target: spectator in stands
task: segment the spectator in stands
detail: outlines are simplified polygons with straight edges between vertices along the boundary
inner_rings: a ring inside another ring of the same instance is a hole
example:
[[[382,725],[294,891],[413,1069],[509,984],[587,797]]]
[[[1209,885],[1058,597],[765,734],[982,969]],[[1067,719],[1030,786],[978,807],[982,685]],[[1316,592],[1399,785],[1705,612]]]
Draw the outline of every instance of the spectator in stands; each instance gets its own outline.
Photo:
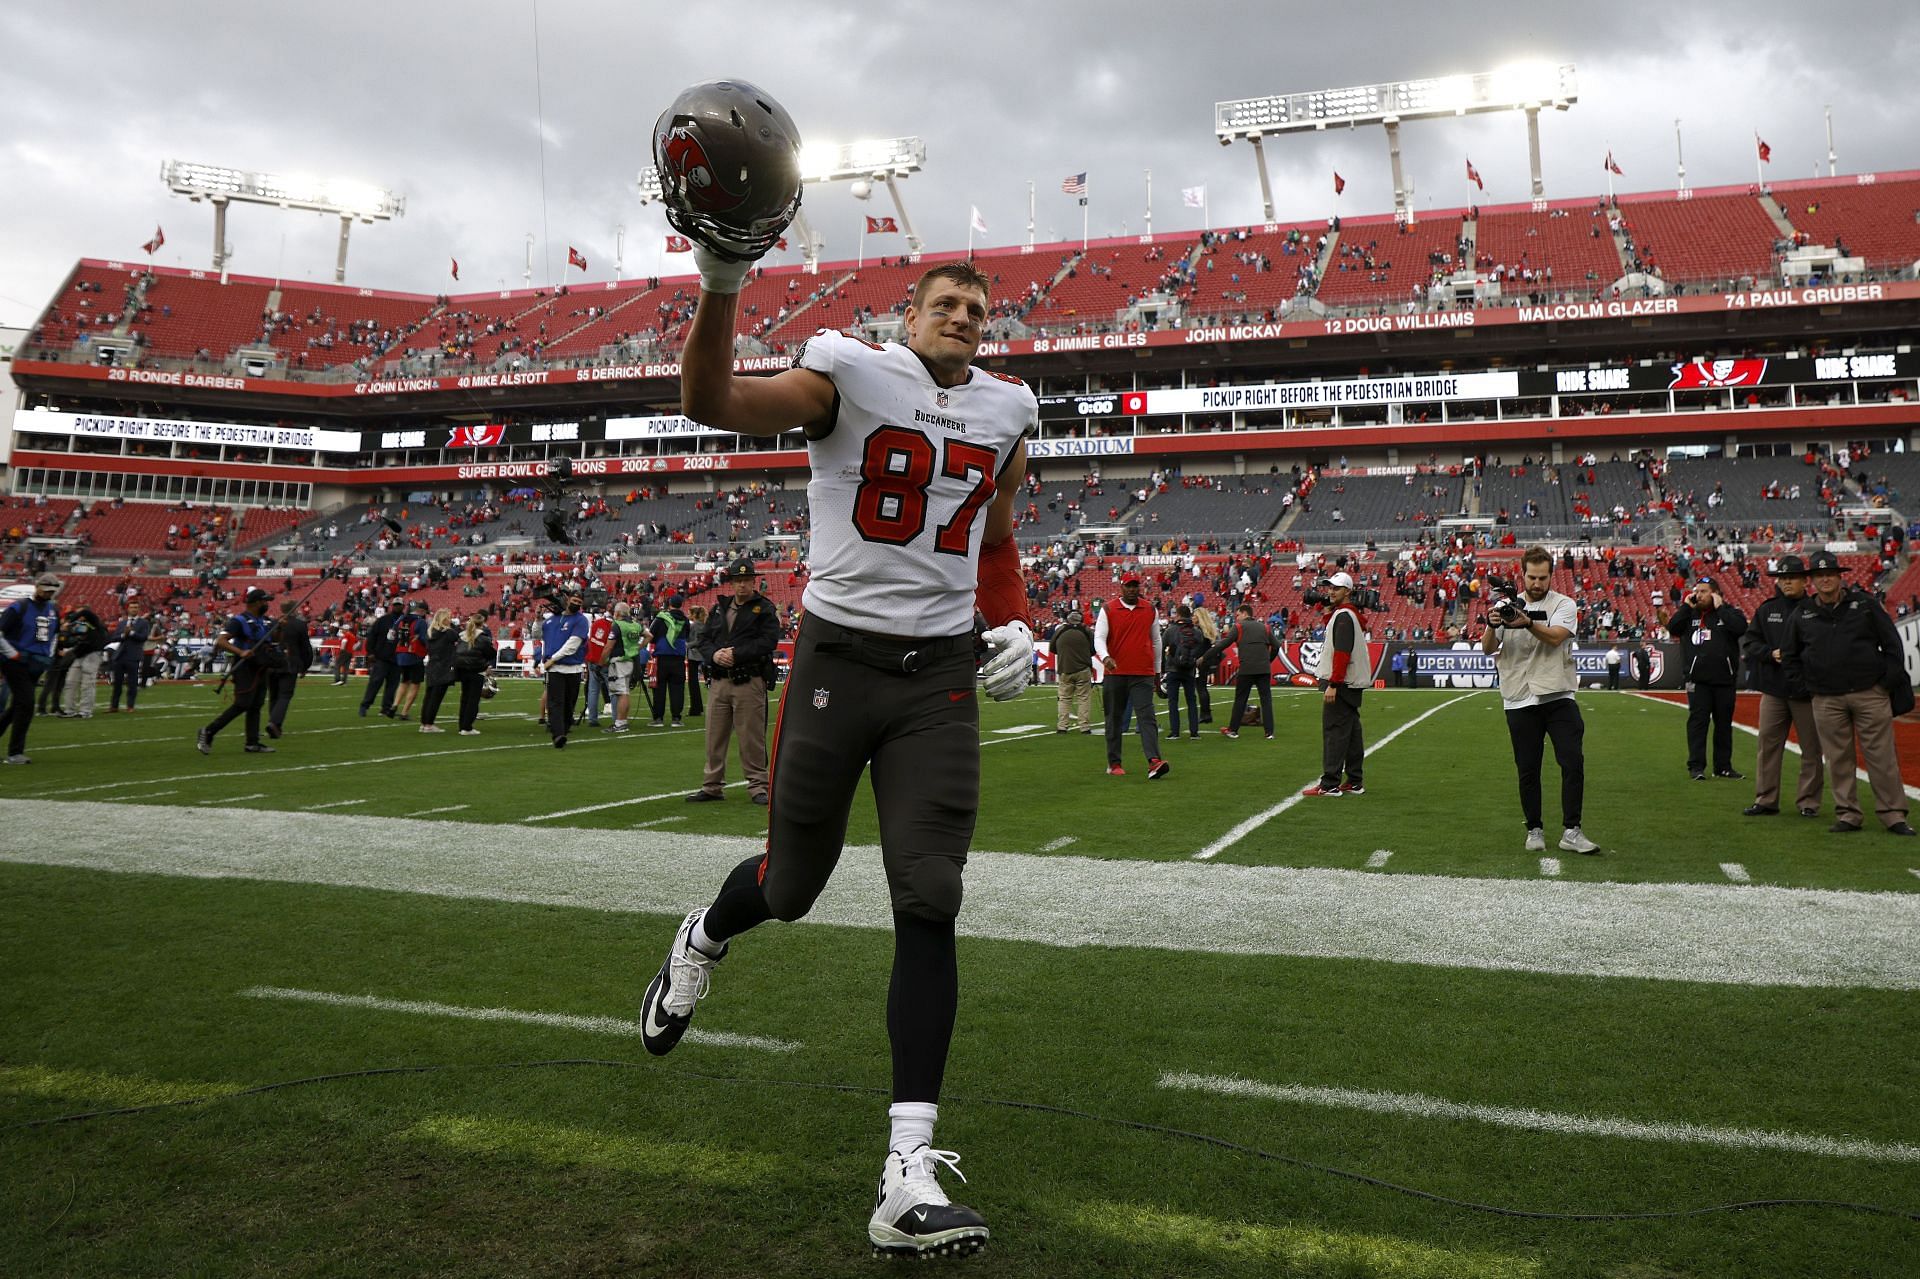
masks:
[[[1170,773],[1170,767],[1159,755],[1158,730],[1153,691],[1162,650],[1159,620],[1152,607],[1140,599],[1141,578],[1129,575],[1122,580],[1120,597],[1107,600],[1096,623],[1093,650],[1102,664],[1108,775],[1124,775],[1121,746],[1127,714],[1135,720],[1148,763],[1148,780],[1157,780]]]
[[[1084,626],[1084,615],[1076,610],[1069,613],[1048,638],[1057,681],[1057,707],[1056,732],[1063,734],[1077,730],[1085,735],[1094,732],[1090,719],[1093,641],[1092,633]]]
[[[65,656],[67,671],[59,712],[62,718],[92,718],[95,710],[99,672],[105,658],[108,630],[89,606],[82,605],[69,611],[63,621],[56,659]]]
[[[109,641],[112,651],[109,667],[111,678],[111,695],[109,713],[118,713],[124,686],[128,713],[134,710],[143,673],[145,649],[152,635],[153,620],[148,614],[145,601],[137,596],[129,596],[125,605],[125,613],[115,627]]]
[[[5,765],[24,765],[31,762],[25,751],[28,728],[35,712],[35,685],[51,666],[60,628],[60,612],[53,602],[61,581],[49,572],[36,577],[32,596],[12,601],[0,614],[0,676],[4,676],[9,698],[7,708],[0,712],[0,728],[9,732]]]
[[[420,732],[425,733],[440,733],[445,731],[437,725],[437,715],[456,680],[454,658],[460,635],[449,608],[441,607],[434,612],[428,622],[423,676],[425,689],[420,719]]]
[[[268,736],[277,740],[282,736],[286,717],[300,678],[313,666],[314,654],[308,620],[299,599],[288,599],[281,602],[279,619],[272,637],[281,650],[283,662],[280,668],[268,671],[269,706],[265,730]]]
[[[359,706],[359,715],[364,718],[377,697],[380,703],[380,713],[389,719],[395,716],[394,705],[398,682],[395,661],[395,630],[402,620],[403,601],[397,595],[389,600],[386,611],[369,626],[365,636],[368,676],[366,688]]]
[[[1713,775],[1720,778],[1739,779],[1745,776],[1732,767],[1732,720],[1739,665],[1740,641],[1747,629],[1747,620],[1740,610],[1728,604],[1711,577],[1697,578],[1686,597],[1665,620],[1666,629],[1684,651],[1689,713],[1687,725],[1689,777],[1696,781],[1706,781],[1708,729],[1711,723]]]
[[[393,628],[395,678],[399,687],[393,717],[401,721],[407,721],[424,684],[427,634],[427,602],[417,598]]]
[[[1876,813],[1890,834],[1910,837],[1917,832],[1907,821],[1908,806],[1892,729],[1893,711],[1889,689],[1905,681],[1903,649],[1890,617],[1869,593],[1846,584],[1841,566],[1833,553],[1820,551],[1808,563],[1812,593],[1793,614],[1782,658],[1789,689],[1802,682],[1811,694],[1824,759],[1834,795],[1836,822],[1828,829],[1835,834],[1857,832],[1863,823],[1854,780],[1858,760],[1864,758],[1876,803]]]
[[[699,647],[706,658],[712,696],[705,727],[706,761],[702,787],[686,797],[688,802],[714,802],[723,799],[728,740],[738,729],[740,762],[753,802],[764,806],[769,801],[766,745],[767,691],[773,669],[773,655],[780,638],[779,622],[773,605],[755,589],[756,575],[752,561],[740,560],[727,570],[726,579],[734,594],[718,598],[702,632]]]
[[[1757,609],[1741,645],[1760,697],[1755,802],[1743,811],[1748,817],[1779,813],[1779,792],[1786,739],[1790,729],[1796,733],[1801,747],[1796,793],[1796,809],[1803,817],[1817,816],[1824,790],[1823,756],[1810,693],[1804,685],[1789,685],[1784,660],[1792,618],[1806,597],[1807,574],[1804,562],[1799,556],[1782,556],[1768,574],[1775,579],[1776,592]]]

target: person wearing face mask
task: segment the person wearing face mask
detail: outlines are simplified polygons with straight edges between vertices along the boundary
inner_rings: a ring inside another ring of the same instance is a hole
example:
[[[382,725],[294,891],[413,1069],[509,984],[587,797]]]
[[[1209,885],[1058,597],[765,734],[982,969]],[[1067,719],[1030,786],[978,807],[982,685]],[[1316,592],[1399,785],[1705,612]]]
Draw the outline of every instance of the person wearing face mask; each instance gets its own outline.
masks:
[[[1796,790],[1796,810],[1804,817],[1817,817],[1824,790],[1824,772],[1818,728],[1813,713],[1811,695],[1804,685],[1788,684],[1783,653],[1793,617],[1807,596],[1807,570],[1800,556],[1782,556],[1769,572],[1776,582],[1776,593],[1758,608],[1743,639],[1743,650],[1760,696],[1755,800],[1744,816],[1777,815],[1785,744],[1790,729],[1797,737],[1802,752]]]
[[[271,624],[266,617],[271,596],[266,590],[255,588],[247,591],[242,612],[232,615],[215,642],[215,650],[229,655],[233,701],[217,718],[198,732],[195,745],[202,755],[210,755],[215,736],[235,718],[245,715],[246,753],[270,753],[275,749],[260,742],[262,708],[266,701],[269,671],[285,661],[275,645],[268,643]]]
[[[1708,727],[1711,722],[1713,776],[1739,780],[1743,775],[1732,767],[1732,722],[1742,636],[1747,632],[1747,620],[1740,610],[1728,604],[1710,577],[1696,580],[1685,598],[1666,619],[1666,628],[1685,653],[1685,674],[1689,709],[1687,766],[1691,780],[1706,781]]]
[[[542,626],[542,660],[540,669],[545,679],[545,708],[547,724],[555,749],[564,749],[567,743],[586,665],[588,622],[583,612],[583,598],[578,589],[570,589],[565,597],[564,610],[547,617]]]
[[[36,577],[31,597],[13,600],[0,615],[0,675],[4,676],[9,696],[7,709],[0,713],[0,730],[10,731],[4,764],[21,765],[31,763],[25,751],[28,728],[35,712],[35,685],[51,666],[60,628],[60,611],[53,602],[61,581],[51,573]]]

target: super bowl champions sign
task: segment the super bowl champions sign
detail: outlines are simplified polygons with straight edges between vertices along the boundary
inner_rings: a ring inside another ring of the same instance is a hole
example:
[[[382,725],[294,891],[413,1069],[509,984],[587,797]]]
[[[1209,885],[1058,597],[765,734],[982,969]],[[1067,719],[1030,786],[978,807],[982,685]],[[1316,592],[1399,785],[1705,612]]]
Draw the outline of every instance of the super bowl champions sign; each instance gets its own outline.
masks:
[[[1493,689],[1499,686],[1493,656],[1483,653],[1477,644],[1460,644],[1446,648],[1413,646],[1407,649],[1412,662],[1415,686],[1452,689]],[[1608,680],[1607,647],[1597,646],[1575,649],[1576,674],[1582,687],[1604,687]],[[1679,670],[1677,665],[1669,660],[1672,644],[1650,645],[1650,687],[1679,687],[1677,679],[1667,679],[1668,670]],[[1638,679],[1633,656],[1634,646],[1621,644],[1621,686],[1637,687]],[[1376,676],[1392,683],[1390,661],[1376,668]]]

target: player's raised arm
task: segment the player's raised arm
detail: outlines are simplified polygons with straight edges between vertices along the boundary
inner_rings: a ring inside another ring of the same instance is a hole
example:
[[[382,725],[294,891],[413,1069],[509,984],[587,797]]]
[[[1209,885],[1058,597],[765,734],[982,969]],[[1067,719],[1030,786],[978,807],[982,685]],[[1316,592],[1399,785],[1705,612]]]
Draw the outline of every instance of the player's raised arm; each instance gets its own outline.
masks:
[[[799,134],[789,114],[763,91],[743,81],[715,81],[687,88],[660,116],[655,126],[654,149],[662,200],[670,224],[693,242],[703,287],[682,357],[682,408],[687,415],[708,426],[762,437],[824,422],[832,412],[833,386],[823,375],[794,369],[771,377],[734,377],[733,360],[738,296],[756,262],[773,247],[800,209]]]

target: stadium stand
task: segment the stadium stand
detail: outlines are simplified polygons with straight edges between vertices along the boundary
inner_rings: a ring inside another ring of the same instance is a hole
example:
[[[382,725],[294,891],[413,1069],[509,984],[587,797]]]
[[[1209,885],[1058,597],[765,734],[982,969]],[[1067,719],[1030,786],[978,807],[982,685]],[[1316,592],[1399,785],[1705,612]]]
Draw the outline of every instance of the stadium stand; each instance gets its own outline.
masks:
[[[1416,296],[1423,301],[1436,274],[1458,269],[1458,247],[1463,228],[1459,210],[1435,211],[1410,224],[1400,225],[1389,215],[1342,219],[1333,257],[1327,264],[1315,296],[1330,306],[1401,304]]]
[[[1548,529],[1570,527],[1574,522],[1568,483],[1571,467],[1537,464],[1533,466],[1489,466],[1478,480],[1480,488],[1479,515],[1498,518],[1504,513],[1506,523],[1522,538],[1542,534]]]
[[[1163,536],[1240,539],[1250,534],[1264,535],[1277,524],[1283,513],[1283,499],[1290,486],[1286,477],[1276,479],[1262,476],[1222,477],[1216,482],[1186,486],[1175,480],[1124,515],[1128,527],[1136,536],[1150,541]]]
[[[1678,201],[1671,192],[1619,196],[1617,205],[1631,244],[1631,260],[1674,282],[1727,280],[1749,276],[1764,281],[1774,274],[1775,262],[1774,246],[1781,234],[1755,194],[1694,194],[1692,198]]]
[[[1270,312],[1304,293],[1311,293],[1317,277],[1320,240],[1329,233],[1326,222],[1312,222],[1279,227],[1274,231],[1240,231],[1204,235],[1190,291],[1189,313],[1200,317]]]
[[[1776,524],[1793,522],[1805,527],[1824,527],[1831,518],[1826,504],[1820,497],[1819,475],[1797,458],[1778,457],[1751,459],[1708,458],[1672,460],[1664,483],[1677,515],[1690,512],[1705,522],[1760,521]],[[1766,496],[1777,485],[1781,496]],[[1797,486],[1800,497],[1790,496]]]
[[[1294,538],[1316,533],[1339,533],[1358,539],[1368,532],[1392,532],[1411,538],[1426,522],[1460,513],[1464,504],[1465,482],[1461,476],[1433,473],[1387,476],[1344,475],[1324,470],[1299,511],[1282,524],[1283,531]]]
[[[1481,211],[1475,222],[1475,268],[1482,273],[1504,267],[1503,293],[1510,295],[1523,293],[1607,288],[1623,274],[1623,264],[1600,205],[1581,211],[1562,207],[1542,214],[1526,210]],[[1531,269],[1537,279],[1530,285],[1519,273]]]
[[[1837,248],[1864,259],[1868,269],[1893,270],[1908,268],[1920,259],[1920,179],[1866,184],[1794,184],[1794,190],[1777,190],[1776,197],[1791,224],[1813,244]]]
[[[73,535],[85,538],[91,552],[113,555],[189,553],[207,536],[223,544],[234,530],[234,513],[226,507],[195,506],[190,508],[147,502],[128,502],[118,506],[104,500],[95,504],[72,529]],[[177,530],[171,537],[168,529]]]
[[[143,336],[147,351],[155,356],[192,357],[223,359],[241,346],[259,343],[271,290],[267,285],[235,280],[223,285],[216,280],[194,280],[158,274],[144,292],[145,309],[135,327]]]
[[[1087,322],[1106,324],[1116,323],[1135,302],[1159,291],[1182,297],[1190,290],[1183,277],[1187,259],[1198,243],[1198,236],[1157,238],[1152,246],[1098,246],[1079,256],[1067,269],[1066,273],[1026,315],[1028,325],[1049,329]]]

